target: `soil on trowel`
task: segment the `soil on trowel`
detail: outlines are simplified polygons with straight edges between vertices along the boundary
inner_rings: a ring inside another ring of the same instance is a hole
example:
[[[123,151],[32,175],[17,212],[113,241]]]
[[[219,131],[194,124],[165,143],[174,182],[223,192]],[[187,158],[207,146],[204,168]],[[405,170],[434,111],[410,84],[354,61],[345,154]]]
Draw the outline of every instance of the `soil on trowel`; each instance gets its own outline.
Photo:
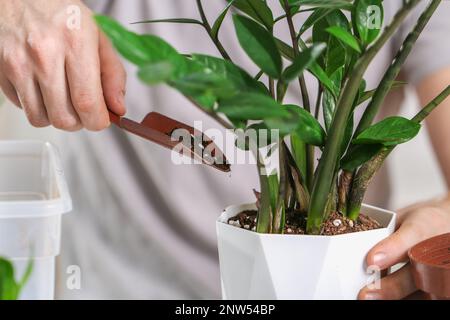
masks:
[[[356,221],[348,219],[338,212],[333,212],[323,224],[321,231],[321,235],[337,235],[372,230],[381,228],[381,225],[373,219],[365,215],[361,214]],[[296,211],[286,212],[286,223],[284,229],[284,234],[293,234],[291,235],[305,234],[307,220],[305,215]],[[228,224],[241,228],[253,231],[256,231],[256,221],[257,211],[253,210],[245,210],[233,217],[228,219]]]

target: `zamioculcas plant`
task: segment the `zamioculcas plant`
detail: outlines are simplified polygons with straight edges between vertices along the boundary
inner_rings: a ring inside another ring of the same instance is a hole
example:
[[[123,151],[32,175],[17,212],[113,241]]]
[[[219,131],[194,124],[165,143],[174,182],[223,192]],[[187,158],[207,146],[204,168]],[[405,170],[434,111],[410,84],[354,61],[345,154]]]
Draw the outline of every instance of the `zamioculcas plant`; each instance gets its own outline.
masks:
[[[426,116],[450,94],[450,86],[411,119],[396,116],[374,123],[374,119],[389,91],[402,85],[396,80],[402,66],[419,36],[442,0],[430,1],[396,55],[376,89],[367,89],[364,74],[379,51],[393,35],[420,0],[405,0],[393,19],[383,28],[383,0],[279,0],[284,12],[282,16],[274,17],[272,9],[264,0],[230,0],[220,15],[212,23],[205,14],[201,0],[196,0],[200,19],[173,18],[162,20],[143,21],[139,23],[166,23],[196,24],[203,29],[216,47],[220,58],[197,53],[187,54],[181,53],[161,38],[153,35],[139,35],[129,31],[113,20],[104,16],[96,16],[97,22],[123,56],[138,67],[140,79],[149,85],[165,83],[180,92],[191,102],[228,129],[270,129],[279,130],[280,139],[274,140],[252,138],[258,148],[252,151],[256,154],[260,184],[256,230],[260,233],[283,233],[287,211],[305,217],[307,234],[320,234],[327,217],[336,212],[350,220],[357,222],[365,192],[372,178],[386,158],[397,145],[407,142],[417,135]],[[220,40],[220,29],[225,18],[230,12],[241,48],[261,70],[254,77],[238,66]],[[277,173],[265,174],[263,156],[266,151],[279,153],[279,169]],[[284,97],[289,86],[300,86],[302,105],[284,104]],[[314,76],[318,83],[317,99],[313,102],[306,86],[304,75],[308,72]],[[292,41],[287,43],[273,36],[274,25],[284,23],[289,30]],[[309,11],[311,15],[298,26],[294,21],[294,15]],[[357,108],[365,108],[362,119],[355,124],[353,111]],[[316,166],[315,155],[318,149],[322,153]],[[305,39],[305,33],[312,30],[312,38]],[[247,144],[237,143],[242,148],[248,148]]]
[[[4,258],[0,257],[0,300],[16,300],[19,298],[21,290],[27,282],[32,272],[33,266],[31,259],[28,264],[25,272],[21,279],[17,282],[15,278],[15,274],[14,267],[11,261]]]

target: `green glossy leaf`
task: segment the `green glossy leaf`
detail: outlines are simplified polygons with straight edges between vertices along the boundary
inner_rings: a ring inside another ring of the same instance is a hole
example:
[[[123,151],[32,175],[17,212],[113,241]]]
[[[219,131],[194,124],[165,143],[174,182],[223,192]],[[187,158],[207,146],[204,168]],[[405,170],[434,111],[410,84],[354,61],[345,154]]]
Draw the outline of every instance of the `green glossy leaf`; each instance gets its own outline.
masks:
[[[322,101],[323,115],[325,127],[328,132],[331,125],[334,115],[336,106],[336,99],[327,87],[324,91]],[[330,79],[333,83],[333,85],[338,92],[340,90],[342,79],[343,81],[343,66],[337,70],[331,75]]]
[[[323,116],[325,126],[327,133],[331,126],[331,125],[334,115],[336,104],[335,99],[329,90],[324,90],[322,100]]]
[[[293,64],[287,68],[283,73],[282,79],[290,81],[296,78],[306,70],[311,65],[325,49],[326,45],[322,43],[318,43],[320,44],[315,44],[311,47],[306,50],[302,51],[294,60]]]
[[[313,31],[313,42],[322,42],[327,43],[330,38],[330,34],[326,30],[327,28],[335,26],[340,27],[348,31],[350,30],[350,24],[347,19],[345,15],[342,11],[338,10],[333,10],[327,15],[326,15],[325,19],[322,19],[314,24]]]
[[[343,9],[350,9],[352,6],[351,1],[345,0],[299,0],[294,2],[293,1],[292,5],[308,6],[320,8],[324,8]]]
[[[324,8],[318,8],[312,12],[305,21],[300,28],[299,33],[300,36],[314,25],[330,14],[334,9]]]
[[[216,39],[218,39],[219,31],[228,12],[235,0],[231,0],[216,20],[213,25],[211,29],[211,36]]]
[[[328,76],[324,70],[316,63],[313,63],[308,69],[319,81],[326,89],[328,89],[333,96],[336,97],[338,96],[338,89],[333,82]]]
[[[266,73],[273,78],[279,78],[282,71],[282,60],[275,41],[272,35],[258,24],[252,20],[240,15],[234,15],[233,19],[238,39],[243,49],[253,61],[258,66]]]
[[[307,68],[310,73],[314,75],[321,84],[337,97],[338,91],[336,87],[326,73],[322,68],[317,62],[313,62],[309,68]],[[295,54],[292,47],[287,44],[281,40],[277,38],[275,38],[276,43],[279,50],[283,56],[285,58],[290,61],[294,61]],[[307,46],[300,40],[300,46],[302,50],[307,50]]]
[[[242,91],[251,91],[263,93],[267,93],[267,90],[262,89],[260,83],[251,76],[245,71],[231,62],[227,60],[211,56],[199,54],[192,54],[192,61],[197,62],[207,69],[203,72],[209,73],[210,72],[220,76],[230,81],[234,85],[237,90]]]
[[[420,130],[421,125],[406,118],[396,116],[387,118],[378,123],[371,126],[359,134],[353,142],[355,144],[382,144],[386,146],[392,146],[407,142],[416,136]]]
[[[153,85],[161,82],[165,82],[171,80],[174,74],[174,68],[172,64],[166,61],[163,61],[155,63],[146,65],[140,68],[138,74],[139,78],[144,82]]]
[[[304,109],[298,106],[294,105],[286,105],[285,107],[290,110],[295,112],[298,118],[298,124],[297,128],[295,132],[300,139],[306,143],[317,146],[323,146],[325,142],[326,135],[324,130],[321,126],[319,122],[308,112]]]
[[[290,61],[293,61],[295,57],[295,53],[292,47],[283,41],[277,38],[275,38],[275,42],[277,47],[279,51],[283,57]]]
[[[139,35],[129,31],[114,20],[106,16],[97,15],[95,18],[97,23],[105,33],[109,37],[116,48],[126,59],[139,66],[144,66],[153,63],[165,61],[181,60],[185,58],[179,54],[175,49],[162,39],[153,35]]]
[[[274,21],[273,15],[271,10],[264,0],[236,0],[233,2],[233,6],[249,16],[255,20],[262,24],[270,31],[273,29]],[[226,0],[229,1],[231,0]]]
[[[318,62],[325,71],[327,75],[333,74],[336,70],[345,65],[349,51],[345,45],[339,40],[328,32],[327,29],[333,26],[336,26],[348,31],[350,30],[350,24],[342,11],[338,10],[333,10],[324,18],[314,24],[312,37],[314,42],[323,42],[327,44],[327,48],[322,57],[318,59]]]
[[[166,19],[162,19],[146,20],[135,22],[130,24],[143,24],[162,23],[168,23],[187,24],[195,24],[203,26],[203,23],[200,21],[195,19],[185,18],[170,18]]]
[[[349,148],[349,152],[345,156],[345,157],[341,159],[341,165],[340,165],[342,169],[348,171],[352,171],[356,169],[371,159],[382,150],[384,146],[380,144],[364,144],[362,145],[356,145]]]
[[[292,108],[287,107],[289,108],[281,107],[288,112],[288,116],[280,117],[270,117],[264,120],[264,122],[269,129],[278,130],[280,137],[283,138],[286,136],[291,134],[296,131],[298,127],[301,120],[297,111]],[[300,107],[295,107],[298,108]]]
[[[361,53],[361,49],[359,44],[356,38],[350,33],[344,29],[340,27],[336,26],[333,26],[328,28],[325,30],[347,45],[359,53]]]
[[[265,95],[253,93],[240,93],[228,99],[225,99],[220,102],[217,112],[223,113],[228,117],[232,119],[243,120],[261,120],[273,117],[289,117],[289,112],[283,108],[282,108],[280,104],[270,97]]]
[[[193,73],[171,81],[171,85],[184,94],[191,97],[196,98],[202,96],[209,96],[217,98],[215,99],[232,97],[234,95],[238,93],[238,89],[234,86],[232,82],[221,76],[214,73],[200,72],[198,73]]]
[[[349,56],[349,52],[343,46],[341,42],[335,38],[331,38],[329,42],[329,46],[331,46],[327,49],[326,58],[326,63],[325,70],[326,74],[331,76],[333,74],[338,70],[343,68],[347,61],[347,57]]]
[[[382,0],[356,0],[352,12],[352,21],[354,26],[355,32],[366,46],[373,42],[377,38],[381,31],[384,17],[384,14]]]
[[[276,137],[272,136],[270,130],[265,123],[261,122],[260,123],[256,123],[249,126],[241,131],[237,130],[236,133],[237,136],[236,141],[236,146],[243,150],[250,150],[251,144],[252,139],[254,144],[256,142],[258,148],[260,148],[268,146],[279,141],[279,135],[276,135]]]

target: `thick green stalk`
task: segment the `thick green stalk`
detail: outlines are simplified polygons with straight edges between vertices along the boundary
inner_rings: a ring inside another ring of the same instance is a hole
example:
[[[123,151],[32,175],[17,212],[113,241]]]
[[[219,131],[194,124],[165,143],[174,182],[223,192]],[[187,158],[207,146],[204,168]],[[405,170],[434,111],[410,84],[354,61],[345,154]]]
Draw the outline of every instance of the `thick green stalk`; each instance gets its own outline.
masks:
[[[304,180],[299,169],[296,165],[295,161],[291,154],[287,151],[289,177],[291,178],[292,188],[294,192],[298,210],[303,214],[306,214],[309,206],[309,202],[310,198],[307,189],[303,186]]]
[[[382,79],[364,113],[353,136],[355,137],[371,125],[387,95],[391,89],[393,83],[398,76],[404,63],[411,52],[420,35],[430,20],[433,14],[441,2],[443,0],[433,0],[419,18],[417,23],[413,29],[405,39],[401,47],[398,51],[393,62],[387,70]],[[349,184],[353,186],[353,181],[354,173],[350,174],[348,171]],[[354,148],[350,145],[350,149]],[[361,191],[356,190],[357,193]],[[370,170],[368,167],[366,170]],[[345,206],[346,209],[347,204]]]
[[[291,8],[288,0],[284,0],[284,6],[290,34],[292,42],[294,53],[295,58],[300,54],[299,43],[295,29],[292,16]],[[315,150],[314,146],[305,144],[306,172],[306,184],[310,190],[311,189],[314,172],[314,156]],[[310,100],[309,97],[305,79],[303,74],[298,77],[300,91],[301,91],[303,106],[308,112],[311,112]]]
[[[376,172],[377,172],[387,157],[396,146],[392,146],[381,151],[373,158],[361,167],[358,171],[354,179],[349,201],[348,210],[348,217],[353,220],[357,219],[359,215],[364,196],[366,192],[367,188]],[[417,123],[421,123],[428,115],[450,95],[450,85],[428,104],[413,118],[411,120]]]
[[[347,215],[349,219],[355,220],[358,218],[365,193],[372,179],[375,174],[381,167],[384,161],[394,148],[395,147],[390,147],[381,151],[373,158],[362,166],[358,171],[354,178],[348,206],[348,211]]]
[[[347,209],[348,197],[351,185],[353,174],[353,172],[344,170],[340,175],[338,185],[338,211],[345,216],[346,214],[347,216]]]
[[[374,45],[367,50],[357,62],[345,86],[337,106],[336,113],[331,126],[328,137],[316,174],[316,178],[313,185],[311,202],[308,214],[307,232],[311,234],[319,234],[324,215],[326,214],[325,210],[328,199],[328,195],[331,189],[338,159],[340,156],[341,142],[343,140],[348,119],[352,110],[353,104],[361,82],[365,72],[371,62],[378,52],[398,28],[413,8],[418,4],[419,0],[412,0],[404,4],[399,12],[394,17],[392,23],[388,26]]]
[[[314,116],[317,121],[319,117],[320,108],[322,99],[323,92],[323,88],[319,82],[318,86],[318,90],[317,95],[316,104],[314,112]]]
[[[395,58],[393,64],[390,65],[374,94],[361,119],[355,133],[356,136],[371,125],[381,106],[391,88],[393,83],[399,74],[404,63],[412,50],[420,35],[430,20],[433,14],[440,4],[442,0],[433,0],[423,13],[421,15],[415,27],[409,34],[404,41]]]
[[[262,162],[262,158],[258,150],[254,150],[254,155],[256,159],[257,165],[258,174],[260,183],[260,204],[257,216],[256,228],[256,232],[261,233],[272,233],[272,223],[273,219],[271,203],[270,198],[270,189],[269,184],[268,177],[265,171],[265,168]]]
[[[281,227],[284,223],[283,218],[283,213],[286,207],[287,207],[287,203],[285,203],[286,197],[286,193],[287,189],[286,187],[286,183],[288,179],[287,174],[287,163],[286,154],[287,150],[285,146],[284,142],[281,142],[279,146],[279,167],[280,177],[279,184],[278,197],[276,207],[274,214],[272,233],[282,233]]]
[[[294,157],[296,166],[298,167],[301,173],[303,181],[304,181],[305,183],[307,174],[306,163],[307,163],[306,158],[306,154],[305,149],[306,145],[295,132],[290,134],[290,139],[291,145],[293,157]]]
[[[435,98],[428,104],[423,108],[421,110],[415,117],[411,119],[413,121],[417,123],[420,123],[439,105],[450,95],[450,85],[449,85]]]

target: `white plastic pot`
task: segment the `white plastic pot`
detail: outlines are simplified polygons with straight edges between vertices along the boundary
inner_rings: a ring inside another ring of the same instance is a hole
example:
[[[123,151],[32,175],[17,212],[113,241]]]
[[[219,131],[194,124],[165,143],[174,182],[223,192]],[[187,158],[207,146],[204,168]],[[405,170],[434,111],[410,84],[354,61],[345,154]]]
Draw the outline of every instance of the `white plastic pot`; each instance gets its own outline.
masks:
[[[231,206],[225,210],[216,223],[223,299],[297,299],[301,300],[322,299],[356,299],[360,289],[374,280],[375,276],[372,269],[368,270],[365,261],[368,251],[377,243],[394,232],[396,213],[364,205],[362,212],[378,221],[384,227],[375,230],[332,236],[262,234],[239,228],[226,223],[228,219],[245,210],[255,210],[254,204]]]
[[[15,266],[16,280],[21,277],[30,259],[34,260],[31,276],[20,295],[20,299],[54,299],[55,270],[55,257],[60,253],[61,221],[61,216],[72,209],[72,204],[58,154],[53,146],[49,143],[29,141],[2,141],[0,145],[0,256],[10,259]]]

